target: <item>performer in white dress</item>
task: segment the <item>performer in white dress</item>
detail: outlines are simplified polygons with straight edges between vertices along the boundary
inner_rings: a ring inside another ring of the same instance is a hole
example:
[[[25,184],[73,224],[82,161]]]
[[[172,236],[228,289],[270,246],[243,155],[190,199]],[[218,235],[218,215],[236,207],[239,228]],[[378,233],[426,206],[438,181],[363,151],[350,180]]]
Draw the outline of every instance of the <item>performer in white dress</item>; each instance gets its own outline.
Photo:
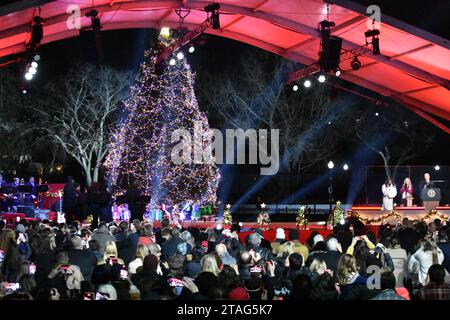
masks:
[[[390,178],[382,185],[383,201],[382,211],[383,210],[388,211],[392,211],[393,209],[394,199],[397,195],[397,189],[395,185]]]

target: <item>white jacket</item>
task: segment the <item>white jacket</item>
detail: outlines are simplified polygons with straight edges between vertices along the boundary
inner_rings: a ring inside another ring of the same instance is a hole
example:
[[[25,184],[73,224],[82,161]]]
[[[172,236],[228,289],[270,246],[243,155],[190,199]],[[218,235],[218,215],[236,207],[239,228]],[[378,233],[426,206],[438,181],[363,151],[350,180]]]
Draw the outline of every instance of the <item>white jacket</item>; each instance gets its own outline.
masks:
[[[425,285],[428,273],[428,270],[433,263],[433,251],[424,251],[421,247],[411,256],[408,262],[408,269],[410,273],[417,273],[419,282],[423,285]],[[444,259],[444,255],[441,249],[437,248],[438,263],[441,265]]]

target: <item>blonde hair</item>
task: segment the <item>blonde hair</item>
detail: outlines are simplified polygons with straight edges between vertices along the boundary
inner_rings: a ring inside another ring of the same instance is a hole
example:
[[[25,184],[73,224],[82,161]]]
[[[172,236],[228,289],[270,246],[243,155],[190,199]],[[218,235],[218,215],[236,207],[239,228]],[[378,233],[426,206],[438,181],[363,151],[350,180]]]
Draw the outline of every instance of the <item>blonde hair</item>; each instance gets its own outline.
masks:
[[[345,254],[341,256],[341,257],[338,264],[338,281],[340,285],[345,285],[348,283],[350,276],[357,272],[356,263],[355,257],[349,254]]]
[[[295,246],[294,242],[290,241],[288,241],[283,244],[279,246],[277,257],[281,257],[285,254],[289,255],[295,252],[294,250]]]
[[[106,244],[104,254],[104,259],[107,259],[112,256],[117,257],[118,257],[118,252],[116,244],[114,241],[107,241]]]
[[[326,262],[320,258],[314,258],[314,259],[311,264],[310,267],[311,272],[315,272],[320,275],[324,273],[324,272],[327,268]]]
[[[149,251],[146,245],[140,244],[139,244],[136,250],[136,257],[141,259],[143,261],[146,256],[149,255]]]
[[[211,254],[207,254],[202,258],[200,262],[201,266],[201,272],[210,272],[217,276],[220,272],[219,266],[218,266],[216,257],[215,256]]]

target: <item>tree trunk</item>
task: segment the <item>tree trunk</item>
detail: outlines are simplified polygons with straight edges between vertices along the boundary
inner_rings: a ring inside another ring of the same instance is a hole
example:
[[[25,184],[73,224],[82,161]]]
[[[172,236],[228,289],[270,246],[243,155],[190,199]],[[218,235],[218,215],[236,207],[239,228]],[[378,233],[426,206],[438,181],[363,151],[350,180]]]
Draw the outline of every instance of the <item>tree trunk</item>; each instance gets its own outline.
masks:
[[[93,174],[92,181],[94,182],[98,182],[99,166],[96,165],[94,169]]]
[[[89,188],[91,186],[92,182],[92,177],[91,170],[90,166],[82,168],[84,169],[84,170],[86,181],[86,186]]]

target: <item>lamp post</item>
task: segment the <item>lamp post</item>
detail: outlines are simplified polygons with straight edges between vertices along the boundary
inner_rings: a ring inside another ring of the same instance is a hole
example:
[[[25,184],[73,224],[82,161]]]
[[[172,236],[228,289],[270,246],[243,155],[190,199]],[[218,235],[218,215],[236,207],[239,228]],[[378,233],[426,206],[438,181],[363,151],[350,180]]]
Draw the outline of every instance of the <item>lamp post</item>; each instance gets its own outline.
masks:
[[[332,209],[332,205],[334,201],[333,194],[333,173],[332,169],[334,168],[334,163],[331,161],[328,162],[328,168],[330,169],[329,184],[328,190],[329,200],[329,215],[331,215],[333,214]],[[333,216],[333,220],[334,222],[334,218]]]

